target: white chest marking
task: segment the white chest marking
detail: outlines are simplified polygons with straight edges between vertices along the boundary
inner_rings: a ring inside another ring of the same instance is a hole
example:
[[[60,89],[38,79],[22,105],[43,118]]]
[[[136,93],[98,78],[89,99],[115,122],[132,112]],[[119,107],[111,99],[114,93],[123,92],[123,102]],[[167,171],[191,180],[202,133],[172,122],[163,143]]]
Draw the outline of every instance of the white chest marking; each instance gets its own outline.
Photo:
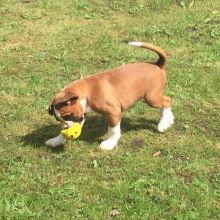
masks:
[[[87,101],[87,99],[86,98],[82,98],[84,99],[80,100],[80,103],[83,109],[83,112],[86,113],[90,112],[91,110],[92,109],[88,106]]]

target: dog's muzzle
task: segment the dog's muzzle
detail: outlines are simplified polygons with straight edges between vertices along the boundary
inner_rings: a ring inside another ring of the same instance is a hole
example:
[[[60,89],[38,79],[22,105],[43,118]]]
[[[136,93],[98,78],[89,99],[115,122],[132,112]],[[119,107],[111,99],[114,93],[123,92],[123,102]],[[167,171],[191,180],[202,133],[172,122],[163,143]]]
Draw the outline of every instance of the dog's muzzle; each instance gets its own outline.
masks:
[[[84,115],[81,117],[80,118],[76,117],[72,114],[66,114],[68,115],[61,116],[64,121],[69,121],[81,123],[84,119],[85,117],[85,115]]]

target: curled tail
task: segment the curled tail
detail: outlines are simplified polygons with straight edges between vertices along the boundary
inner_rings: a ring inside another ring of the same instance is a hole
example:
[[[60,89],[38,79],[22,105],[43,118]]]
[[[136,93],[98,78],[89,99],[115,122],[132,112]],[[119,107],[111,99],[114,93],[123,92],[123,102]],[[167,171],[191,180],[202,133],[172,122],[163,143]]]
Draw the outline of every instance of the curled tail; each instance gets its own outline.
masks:
[[[167,55],[165,51],[163,49],[152,44],[140,42],[130,42],[129,45],[134,46],[142,47],[150,50],[158,54],[159,58],[155,63],[157,65],[162,69],[163,69],[167,59]]]

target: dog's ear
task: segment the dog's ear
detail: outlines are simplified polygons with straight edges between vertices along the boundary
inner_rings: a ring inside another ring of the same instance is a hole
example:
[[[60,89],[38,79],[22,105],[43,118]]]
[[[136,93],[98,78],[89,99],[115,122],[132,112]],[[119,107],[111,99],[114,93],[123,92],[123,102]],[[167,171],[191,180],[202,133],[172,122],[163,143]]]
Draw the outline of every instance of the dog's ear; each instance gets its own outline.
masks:
[[[50,102],[48,108],[48,112],[50,115],[54,115],[54,109],[53,105],[54,101],[54,97]]]
[[[63,93],[60,93],[55,97],[54,102],[55,105],[62,103],[66,103],[69,104],[73,101],[76,101],[79,97],[75,94],[68,92],[70,93],[66,93],[62,92]]]
[[[51,106],[50,104],[48,108],[48,112],[50,115],[54,115],[54,111],[52,103]]]

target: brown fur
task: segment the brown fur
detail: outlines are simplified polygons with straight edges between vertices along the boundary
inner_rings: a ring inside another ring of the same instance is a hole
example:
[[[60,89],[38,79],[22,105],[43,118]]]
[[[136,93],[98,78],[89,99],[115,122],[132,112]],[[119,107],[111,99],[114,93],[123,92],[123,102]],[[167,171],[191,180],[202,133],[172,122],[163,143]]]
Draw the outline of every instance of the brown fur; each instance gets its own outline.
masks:
[[[121,113],[124,111],[135,102],[143,98],[149,106],[157,108],[166,108],[171,107],[171,99],[163,95],[163,92],[166,81],[166,76],[164,66],[166,59],[166,53],[160,48],[150,44],[144,44],[142,47],[149,49],[155,52],[159,55],[159,60],[155,63],[139,63],[129,64],[104,72],[89,76],[83,79],[73,82],[56,95],[53,101],[53,105],[57,106],[61,103],[66,103],[66,104],[56,109],[63,115],[71,113],[76,117],[81,117],[84,113],[81,105],[79,101],[85,97],[87,100],[87,105],[94,111],[105,116],[107,118],[109,126],[114,128],[121,119]]]

